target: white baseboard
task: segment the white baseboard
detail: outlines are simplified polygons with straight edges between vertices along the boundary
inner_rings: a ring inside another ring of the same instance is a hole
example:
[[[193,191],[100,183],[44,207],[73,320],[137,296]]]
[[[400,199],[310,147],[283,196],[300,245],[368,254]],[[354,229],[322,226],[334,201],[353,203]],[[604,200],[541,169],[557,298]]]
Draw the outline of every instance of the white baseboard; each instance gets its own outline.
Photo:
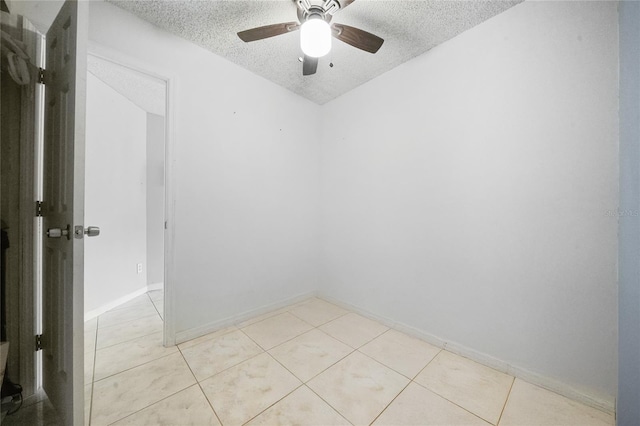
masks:
[[[163,283],[155,283],[143,287],[133,292],[119,298],[115,300],[102,305],[99,307],[90,311],[85,312],[84,319],[85,322],[92,319],[97,317],[102,314],[123,304],[128,302],[133,299],[148,292],[149,291],[161,289],[163,288]]]
[[[362,308],[319,293],[317,297],[377,321],[389,327],[425,341],[433,345],[467,358],[494,369],[518,378],[584,404],[611,414],[615,414],[615,397],[595,394],[534,372],[522,367],[504,361],[454,342],[451,342],[416,328],[370,312]]]
[[[316,291],[308,292],[273,303],[269,304],[222,319],[200,326],[176,333],[176,345],[193,339],[219,330],[242,322],[252,318],[287,306],[301,301],[316,296]]]
[[[159,282],[157,283],[148,284],[147,287],[148,291],[164,290],[164,284],[163,282]]]

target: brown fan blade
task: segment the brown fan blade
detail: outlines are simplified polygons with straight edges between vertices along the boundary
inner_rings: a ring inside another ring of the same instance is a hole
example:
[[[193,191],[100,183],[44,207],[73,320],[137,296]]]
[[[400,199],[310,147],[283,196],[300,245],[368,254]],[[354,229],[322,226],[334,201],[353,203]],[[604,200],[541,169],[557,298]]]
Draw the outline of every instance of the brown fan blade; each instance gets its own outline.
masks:
[[[239,38],[245,42],[249,42],[263,39],[276,36],[297,30],[298,30],[300,25],[296,22],[290,22],[286,23],[274,24],[255,28],[239,32],[237,34]]]
[[[318,58],[316,58],[305,55],[303,59],[303,76],[311,75],[316,73],[317,68],[318,64]]]
[[[333,35],[335,38],[362,50],[375,54],[380,48],[385,41],[381,38],[363,30],[342,24],[332,24],[333,31]]]

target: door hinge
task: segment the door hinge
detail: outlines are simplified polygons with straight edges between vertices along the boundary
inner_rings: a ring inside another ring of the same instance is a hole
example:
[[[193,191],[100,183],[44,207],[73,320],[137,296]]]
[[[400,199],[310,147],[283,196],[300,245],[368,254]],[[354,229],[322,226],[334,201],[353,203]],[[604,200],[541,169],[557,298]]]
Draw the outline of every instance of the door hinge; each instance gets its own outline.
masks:
[[[38,83],[44,85],[45,83],[45,69],[41,68],[39,68],[38,71]]]
[[[36,217],[42,217],[42,208],[43,202],[41,201],[36,201]]]
[[[36,335],[35,338],[35,348],[36,352],[39,351],[40,351],[43,349],[42,344],[42,335]]]

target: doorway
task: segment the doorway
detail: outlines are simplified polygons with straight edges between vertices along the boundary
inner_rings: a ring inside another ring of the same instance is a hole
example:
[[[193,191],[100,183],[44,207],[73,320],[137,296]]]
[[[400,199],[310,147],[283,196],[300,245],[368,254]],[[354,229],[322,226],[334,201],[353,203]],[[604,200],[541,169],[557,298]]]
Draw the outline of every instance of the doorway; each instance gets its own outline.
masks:
[[[87,240],[85,244],[85,358],[85,420],[92,418],[92,410],[100,411],[100,404],[93,405],[94,396],[101,384],[126,371],[140,366],[163,354],[165,249],[165,181],[167,81],[90,53],[87,62],[87,90],[85,172],[85,224],[100,226],[100,238]]]
[[[11,223],[11,247],[3,240],[2,248],[12,251],[6,255],[11,261],[11,292],[11,307],[18,314],[12,314],[10,370],[12,377],[23,386],[24,394],[36,408],[46,406],[41,399],[47,397],[41,391],[44,371],[56,373],[55,394],[60,397],[54,403],[65,422],[81,419],[83,347],[83,299],[84,241],[96,247],[100,239],[83,239],[83,235],[91,236],[90,217],[84,220],[84,131],[87,30],[88,6],[81,2],[65,2],[47,35],[46,48],[31,39],[45,40],[20,17],[3,15],[3,29],[28,47],[30,79],[22,89],[14,88],[15,96],[10,99],[4,92],[9,90],[3,69],[3,120],[15,124],[10,128],[20,132],[20,137],[11,137],[11,143],[19,143],[19,165],[12,160],[9,167],[2,167],[3,217],[13,214],[17,219]],[[170,259],[173,236],[172,225],[173,214],[171,190],[165,182],[166,200],[159,209],[164,215],[163,233],[169,224],[164,240],[166,259],[162,282],[146,282],[146,290],[156,289],[158,296],[171,280],[163,278],[173,276]],[[70,247],[67,257],[58,256],[59,262],[47,263],[49,272],[58,266],[62,272],[41,286],[43,242],[55,242]],[[54,221],[50,211],[54,203],[77,207],[68,219]],[[173,328],[169,321],[161,321],[160,335],[168,346],[174,343]],[[122,305],[133,295],[129,294],[115,300],[104,299],[98,310]],[[144,261],[135,260],[136,275],[147,275],[150,265],[144,252]],[[61,166],[53,179],[43,178],[43,163]],[[157,297],[150,302],[158,315],[164,315],[164,303]],[[43,300],[49,308],[58,301],[58,309],[44,309],[55,316],[55,324],[49,316],[43,319]],[[42,367],[43,354],[56,361],[57,369]],[[43,297],[43,288],[62,290],[58,297]],[[42,180],[58,192],[42,194]],[[165,146],[169,146],[169,120],[165,120]],[[169,79],[158,78],[165,86],[165,101],[168,101]],[[5,187],[19,194],[8,202]],[[10,135],[3,125],[3,154],[5,137]],[[165,149],[160,157],[169,159],[169,149]],[[19,110],[21,116],[17,119],[9,114]],[[66,161],[46,161],[48,148],[50,158]],[[170,117],[166,110],[170,102],[165,102],[164,117]],[[2,155],[2,161],[18,158]],[[28,407],[26,402],[18,414],[24,413]],[[25,425],[15,416],[9,418]],[[5,176],[5,171],[12,171],[11,176]],[[43,333],[43,323],[48,327]],[[19,101],[22,107],[16,110]]]
[[[163,257],[164,211],[165,93],[166,89],[164,81],[94,55],[88,55],[85,173],[85,222],[89,225],[99,225],[101,229],[100,239],[88,240],[85,249],[85,320],[92,319],[109,310],[121,306],[147,291],[162,290],[164,279]]]

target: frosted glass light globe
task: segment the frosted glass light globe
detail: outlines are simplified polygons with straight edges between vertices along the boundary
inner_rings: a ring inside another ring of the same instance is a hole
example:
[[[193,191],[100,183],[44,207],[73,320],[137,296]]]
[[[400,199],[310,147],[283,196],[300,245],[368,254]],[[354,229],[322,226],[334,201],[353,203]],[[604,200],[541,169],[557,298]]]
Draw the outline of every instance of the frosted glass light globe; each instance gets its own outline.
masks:
[[[301,49],[307,56],[314,57],[321,57],[327,54],[331,48],[331,30],[329,24],[319,17],[315,18],[312,17],[302,24],[300,31],[300,37]]]

